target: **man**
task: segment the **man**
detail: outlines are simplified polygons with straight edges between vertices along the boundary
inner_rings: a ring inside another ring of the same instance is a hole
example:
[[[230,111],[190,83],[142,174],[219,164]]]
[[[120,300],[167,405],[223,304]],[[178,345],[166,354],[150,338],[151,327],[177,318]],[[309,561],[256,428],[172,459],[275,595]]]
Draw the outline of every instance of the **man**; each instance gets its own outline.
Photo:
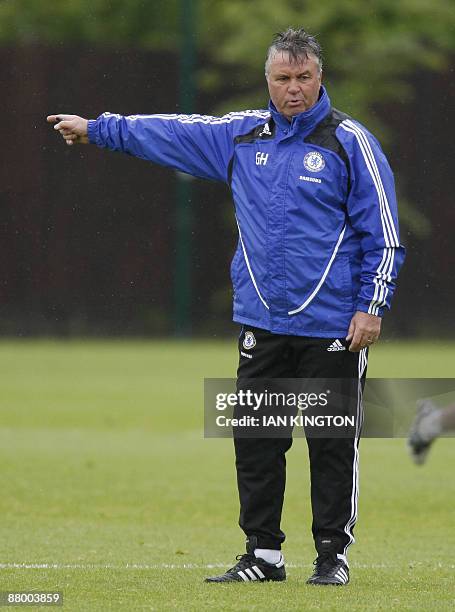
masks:
[[[238,386],[253,378],[355,378],[356,434],[347,439],[308,438],[311,471],[312,529],[318,557],[309,584],[340,585],[349,583],[347,548],[354,541],[353,530],[357,515],[358,485],[358,446],[361,424],[361,391],[367,363],[367,350],[379,337],[383,310],[390,305],[395,280],[404,255],[398,239],[397,213],[392,172],[376,140],[358,123],[332,107],[322,83],[322,54],[317,40],[302,29],[290,29],[276,37],[268,51],[265,70],[271,101],[267,110],[248,110],[219,117],[163,114],[124,117],[107,113],[91,121],[72,115],[48,116],[69,145],[82,142],[121,151],[203,178],[221,180],[231,185],[240,240],[231,267],[234,290],[234,320],[243,325],[239,343]],[[247,551],[228,572],[206,580],[212,582],[285,580],[284,561],[280,551],[285,536],[280,527],[285,481],[285,455],[293,439],[235,439],[237,477],[241,508],[239,523],[247,537]]]
[[[445,433],[455,431],[455,404],[442,408],[437,407],[430,399],[425,399],[417,401],[417,413],[411,427],[408,438],[408,447],[412,458],[417,465],[424,465],[431,446],[436,439]]]

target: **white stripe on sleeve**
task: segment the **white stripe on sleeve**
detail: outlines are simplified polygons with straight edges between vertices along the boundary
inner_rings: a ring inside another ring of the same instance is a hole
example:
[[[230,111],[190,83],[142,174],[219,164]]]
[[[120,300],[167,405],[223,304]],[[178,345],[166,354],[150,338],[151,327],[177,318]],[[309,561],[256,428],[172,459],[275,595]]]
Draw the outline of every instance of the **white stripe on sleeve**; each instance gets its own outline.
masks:
[[[386,246],[390,247],[393,246],[399,247],[399,243],[390,208],[377,165],[371,146],[365,134],[356,124],[349,120],[345,120],[339,125],[346,131],[355,135],[364,159],[366,165],[376,189],[378,196],[384,237]]]

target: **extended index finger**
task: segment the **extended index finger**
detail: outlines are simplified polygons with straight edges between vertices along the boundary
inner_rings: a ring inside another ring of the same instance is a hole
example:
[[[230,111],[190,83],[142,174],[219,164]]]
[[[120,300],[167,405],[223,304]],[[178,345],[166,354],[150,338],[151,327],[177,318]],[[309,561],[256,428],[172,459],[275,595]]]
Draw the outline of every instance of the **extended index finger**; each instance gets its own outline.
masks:
[[[58,113],[60,114],[50,115],[46,118],[48,122],[53,123],[63,121],[67,121],[73,119],[76,115]]]

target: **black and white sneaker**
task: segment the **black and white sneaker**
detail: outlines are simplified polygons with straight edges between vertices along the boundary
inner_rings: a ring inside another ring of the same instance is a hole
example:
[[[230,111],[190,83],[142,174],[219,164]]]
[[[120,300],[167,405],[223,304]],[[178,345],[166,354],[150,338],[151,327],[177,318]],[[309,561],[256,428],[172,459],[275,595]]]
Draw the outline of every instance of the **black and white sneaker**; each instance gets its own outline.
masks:
[[[407,441],[410,454],[414,462],[418,465],[422,465],[425,461],[431,446],[435,438],[428,439],[425,435],[425,433],[423,425],[425,420],[437,411],[437,407],[429,400],[419,400],[417,403],[417,411],[416,416],[412,424]]]
[[[276,564],[271,564],[260,558],[255,557],[253,553],[248,553],[235,557],[238,561],[235,566],[229,569],[222,575],[206,578],[205,582],[213,583],[236,582],[251,582],[256,581],[260,582],[271,581],[283,581],[287,578],[284,565],[284,560],[282,555],[280,561]]]
[[[332,585],[336,586],[347,585],[349,582],[349,569],[344,556],[328,552],[320,553],[314,562],[315,568],[312,576],[307,580],[307,584],[314,585]]]

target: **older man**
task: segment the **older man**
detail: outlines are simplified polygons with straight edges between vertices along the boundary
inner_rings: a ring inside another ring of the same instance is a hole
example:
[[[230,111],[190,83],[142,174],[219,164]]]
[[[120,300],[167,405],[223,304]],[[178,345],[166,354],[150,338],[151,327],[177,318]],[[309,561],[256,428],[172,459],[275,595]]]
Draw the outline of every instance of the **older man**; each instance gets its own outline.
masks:
[[[268,109],[234,112],[222,117],[169,114],[122,116],[106,113],[91,121],[72,115],[52,115],[48,117],[69,145],[88,142],[143,158],[203,178],[220,180],[231,185],[240,240],[231,267],[234,290],[234,320],[240,324],[238,383],[241,388],[247,380],[261,378],[354,378],[358,383],[349,400],[356,402],[356,433],[344,438],[307,438],[310,459],[313,532],[317,554],[314,573],[308,580],[309,584],[342,585],[350,581],[346,550],[353,541],[353,530],[357,517],[358,485],[358,445],[362,418],[361,407],[362,383],[366,374],[367,348],[379,338],[383,310],[390,306],[396,276],[404,256],[399,241],[393,174],[377,141],[362,125],[332,107],[326,90],[322,85],[322,54],[317,40],[303,30],[289,29],[275,38],[267,53],[265,72],[271,100]],[[285,535],[280,527],[285,485],[285,453],[291,446],[292,438],[239,438],[235,439],[237,477],[240,500],[240,524],[247,537],[247,551],[227,573],[206,579],[210,582],[285,580],[285,571],[281,548]]]

